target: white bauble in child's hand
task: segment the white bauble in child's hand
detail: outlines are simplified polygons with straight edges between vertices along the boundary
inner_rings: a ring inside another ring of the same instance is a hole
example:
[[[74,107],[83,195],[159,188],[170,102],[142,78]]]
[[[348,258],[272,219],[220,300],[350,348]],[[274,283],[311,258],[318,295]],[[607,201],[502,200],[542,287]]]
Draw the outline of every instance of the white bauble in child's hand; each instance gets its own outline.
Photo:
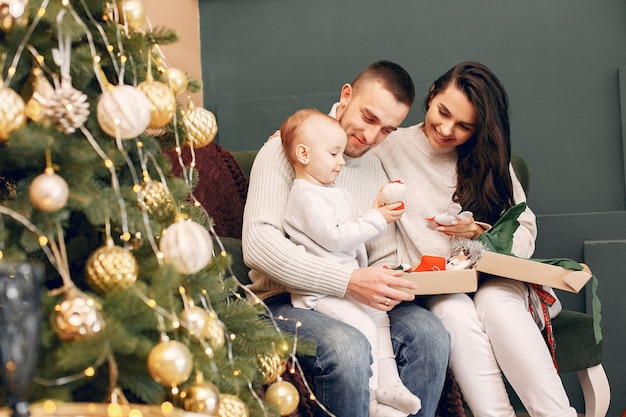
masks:
[[[404,201],[405,193],[405,184],[400,180],[396,180],[389,183],[382,187],[380,193],[380,201],[386,204],[391,204],[400,202]]]

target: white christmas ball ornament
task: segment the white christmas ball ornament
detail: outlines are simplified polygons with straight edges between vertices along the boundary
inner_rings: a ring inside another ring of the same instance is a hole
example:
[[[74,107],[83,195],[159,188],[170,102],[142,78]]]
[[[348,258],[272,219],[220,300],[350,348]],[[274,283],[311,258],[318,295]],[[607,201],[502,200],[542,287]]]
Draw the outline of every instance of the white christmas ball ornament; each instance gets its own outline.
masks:
[[[39,210],[45,212],[54,212],[62,208],[66,205],[69,195],[69,187],[65,180],[60,176],[51,171],[48,171],[36,177],[29,186],[29,198],[34,207]]]
[[[405,185],[401,180],[396,180],[389,183],[382,187],[380,194],[380,199],[383,203],[390,204],[404,201],[405,191]]]
[[[165,262],[172,264],[179,273],[186,274],[192,274],[196,273],[209,264],[213,255],[213,243],[210,233],[201,225],[192,221],[179,221],[169,226],[162,236],[159,244],[159,248],[163,255]]]
[[[151,103],[145,94],[133,86],[125,85],[119,85],[103,93],[100,97],[97,106],[97,119],[100,126],[104,132],[113,137],[119,135],[121,139],[131,139],[136,137],[146,130],[150,122],[151,116]]]

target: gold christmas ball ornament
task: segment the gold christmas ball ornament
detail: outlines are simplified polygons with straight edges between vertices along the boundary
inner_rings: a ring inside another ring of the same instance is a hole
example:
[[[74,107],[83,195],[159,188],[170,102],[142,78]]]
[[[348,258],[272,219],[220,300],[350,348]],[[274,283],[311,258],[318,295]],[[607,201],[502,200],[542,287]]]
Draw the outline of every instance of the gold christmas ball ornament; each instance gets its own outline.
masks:
[[[86,280],[90,287],[101,294],[105,294],[115,289],[121,289],[128,288],[136,282],[138,273],[138,265],[133,255],[127,250],[119,246],[116,246],[111,238],[108,238],[105,246],[99,248],[90,255],[85,266]]]
[[[209,341],[213,348],[217,349],[223,346],[225,342],[225,331],[222,323],[217,318],[209,316],[209,320],[206,326],[205,331],[206,337]]]
[[[215,137],[218,131],[218,126],[215,117],[213,113],[201,107],[197,107],[190,103],[188,109],[184,114],[183,121],[188,133],[188,142],[196,148],[200,148],[208,145]]]
[[[139,207],[147,211],[147,213],[158,221],[162,222],[170,220],[174,217],[176,211],[174,202],[170,193],[163,183],[149,179],[151,180],[143,181],[137,193]]]
[[[248,409],[245,403],[235,395],[231,394],[220,394],[219,400],[218,415],[220,417],[248,417],[249,413]]]
[[[164,77],[167,83],[170,87],[175,95],[178,95],[186,91],[188,84],[188,79],[186,75],[182,70],[175,68],[169,68],[164,72]]]
[[[18,130],[26,124],[25,103],[21,96],[9,87],[4,86],[4,82],[0,79],[0,142],[6,142],[14,131]]]
[[[218,412],[220,392],[217,386],[212,383],[204,381],[200,373],[200,377],[196,381],[185,393],[186,394],[183,401],[183,408],[187,411],[216,416]]]
[[[270,385],[266,391],[264,397],[265,401],[275,406],[278,410],[281,416],[287,416],[293,413],[297,408],[300,401],[300,397],[298,391],[294,385],[287,381],[281,380]]]
[[[25,105],[25,112],[27,117],[35,122],[41,123],[48,126],[51,122],[49,119],[49,104],[55,95],[55,90],[51,83],[45,76],[42,69],[36,66],[32,71],[32,83],[33,91],[32,95]]]
[[[28,0],[0,0],[0,29],[6,32],[6,31],[10,30],[13,24],[25,25],[27,23],[26,8],[28,5]]]
[[[121,139],[132,139],[143,133],[150,123],[151,104],[145,94],[133,86],[125,85],[119,85],[103,93],[98,100],[97,109],[97,119],[100,126],[104,132],[113,137],[119,135]]]
[[[175,96],[171,88],[163,82],[151,80],[146,80],[136,87],[146,95],[151,104],[150,123],[148,127],[153,129],[157,129],[163,127],[172,121],[177,108],[177,104]]]
[[[223,346],[225,342],[225,334],[224,329],[219,320],[208,313],[202,308],[197,306],[194,306],[183,309],[179,314],[179,318],[185,323],[190,334],[202,339],[208,339],[211,344],[215,349]]]
[[[205,338],[207,334],[206,331],[210,317],[208,313],[203,308],[196,306],[185,307],[179,314],[179,317],[186,327],[190,334],[194,335],[200,338]]]
[[[147,365],[150,376],[158,383],[164,386],[171,387],[178,385],[186,381],[190,377],[193,367],[193,358],[191,353],[187,346],[180,342],[173,340],[161,342],[154,347],[150,352],[147,359]]]
[[[69,187],[66,181],[60,176],[56,174],[50,169],[36,177],[31,183],[29,187],[29,198],[33,206],[38,210],[44,212],[54,212],[64,207],[69,197]]]
[[[105,20],[114,21],[117,14],[117,22],[120,24],[126,24],[131,32],[140,29],[144,24],[146,20],[146,15],[143,3],[139,0],[117,0],[112,3],[107,3],[104,16]]]
[[[172,264],[180,274],[193,274],[198,272],[209,264],[213,256],[213,243],[210,233],[201,225],[192,221],[178,221],[169,226],[162,235],[160,240],[159,247],[165,262]]]
[[[58,338],[65,341],[74,341],[99,332],[104,328],[105,324],[100,314],[98,306],[94,300],[79,291],[75,289],[73,290],[68,290],[65,294],[64,300],[55,306],[51,318],[51,324],[54,331]]]
[[[141,28],[145,22],[146,18],[145,10],[143,3],[139,0],[123,0],[116,3],[122,6],[120,16],[122,24],[126,23],[131,30],[137,30]]]

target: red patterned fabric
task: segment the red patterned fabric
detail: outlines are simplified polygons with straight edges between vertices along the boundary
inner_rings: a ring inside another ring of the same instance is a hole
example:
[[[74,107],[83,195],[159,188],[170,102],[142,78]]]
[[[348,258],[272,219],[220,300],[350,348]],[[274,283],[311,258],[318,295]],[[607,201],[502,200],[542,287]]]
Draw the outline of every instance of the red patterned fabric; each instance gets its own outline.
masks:
[[[248,182],[242,170],[230,152],[216,142],[212,142],[208,145],[194,150],[198,175],[198,183],[193,193],[214,221],[214,229],[219,236],[241,239],[243,212],[247,195]],[[182,169],[174,150],[167,149],[162,151],[172,160],[172,172],[177,176],[181,177]],[[182,158],[187,168],[191,160],[190,147],[184,147],[182,153]]]
[[[541,301],[542,313],[544,320],[546,333],[545,334],[546,341],[550,350],[554,366],[558,372],[558,367],[556,359],[556,344],[553,332],[551,320],[549,313],[548,307],[553,305],[556,301],[555,297],[547,291],[540,285],[536,284],[528,284],[531,291],[534,290]],[[533,314],[533,306],[529,296],[529,307],[531,315]]]

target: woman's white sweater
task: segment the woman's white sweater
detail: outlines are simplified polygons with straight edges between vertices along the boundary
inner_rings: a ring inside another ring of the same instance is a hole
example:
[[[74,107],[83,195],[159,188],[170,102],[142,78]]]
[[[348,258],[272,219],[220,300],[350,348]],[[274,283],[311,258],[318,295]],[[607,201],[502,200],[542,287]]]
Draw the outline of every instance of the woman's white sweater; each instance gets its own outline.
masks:
[[[415,265],[419,264],[422,255],[430,255],[447,257],[450,252],[450,238],[442,233],[435,230],[435,223],[425,219],[447,211],[448,206],[453,202],[452,197],[456,188],[457,174],[456,170],[457,153],[455,148],[441,150],[432,147],[422,129],[423,123],[411,127],[401,128],[390,135],[386,140],[370,152],[381,160],[384,169],[390,180],[402,180],[406,185],[405,212],[399,223],[400,235],[398,250],[402,261]],[[528,208],[519,216],[520,226],[514,236],[513,253],[520,257],[529,258],[534,251],[536,235],[536,219],[534,213]],[[514,200],[518,203],[526,200],[523,189],[511,166],[510,170],[513,182]]]

